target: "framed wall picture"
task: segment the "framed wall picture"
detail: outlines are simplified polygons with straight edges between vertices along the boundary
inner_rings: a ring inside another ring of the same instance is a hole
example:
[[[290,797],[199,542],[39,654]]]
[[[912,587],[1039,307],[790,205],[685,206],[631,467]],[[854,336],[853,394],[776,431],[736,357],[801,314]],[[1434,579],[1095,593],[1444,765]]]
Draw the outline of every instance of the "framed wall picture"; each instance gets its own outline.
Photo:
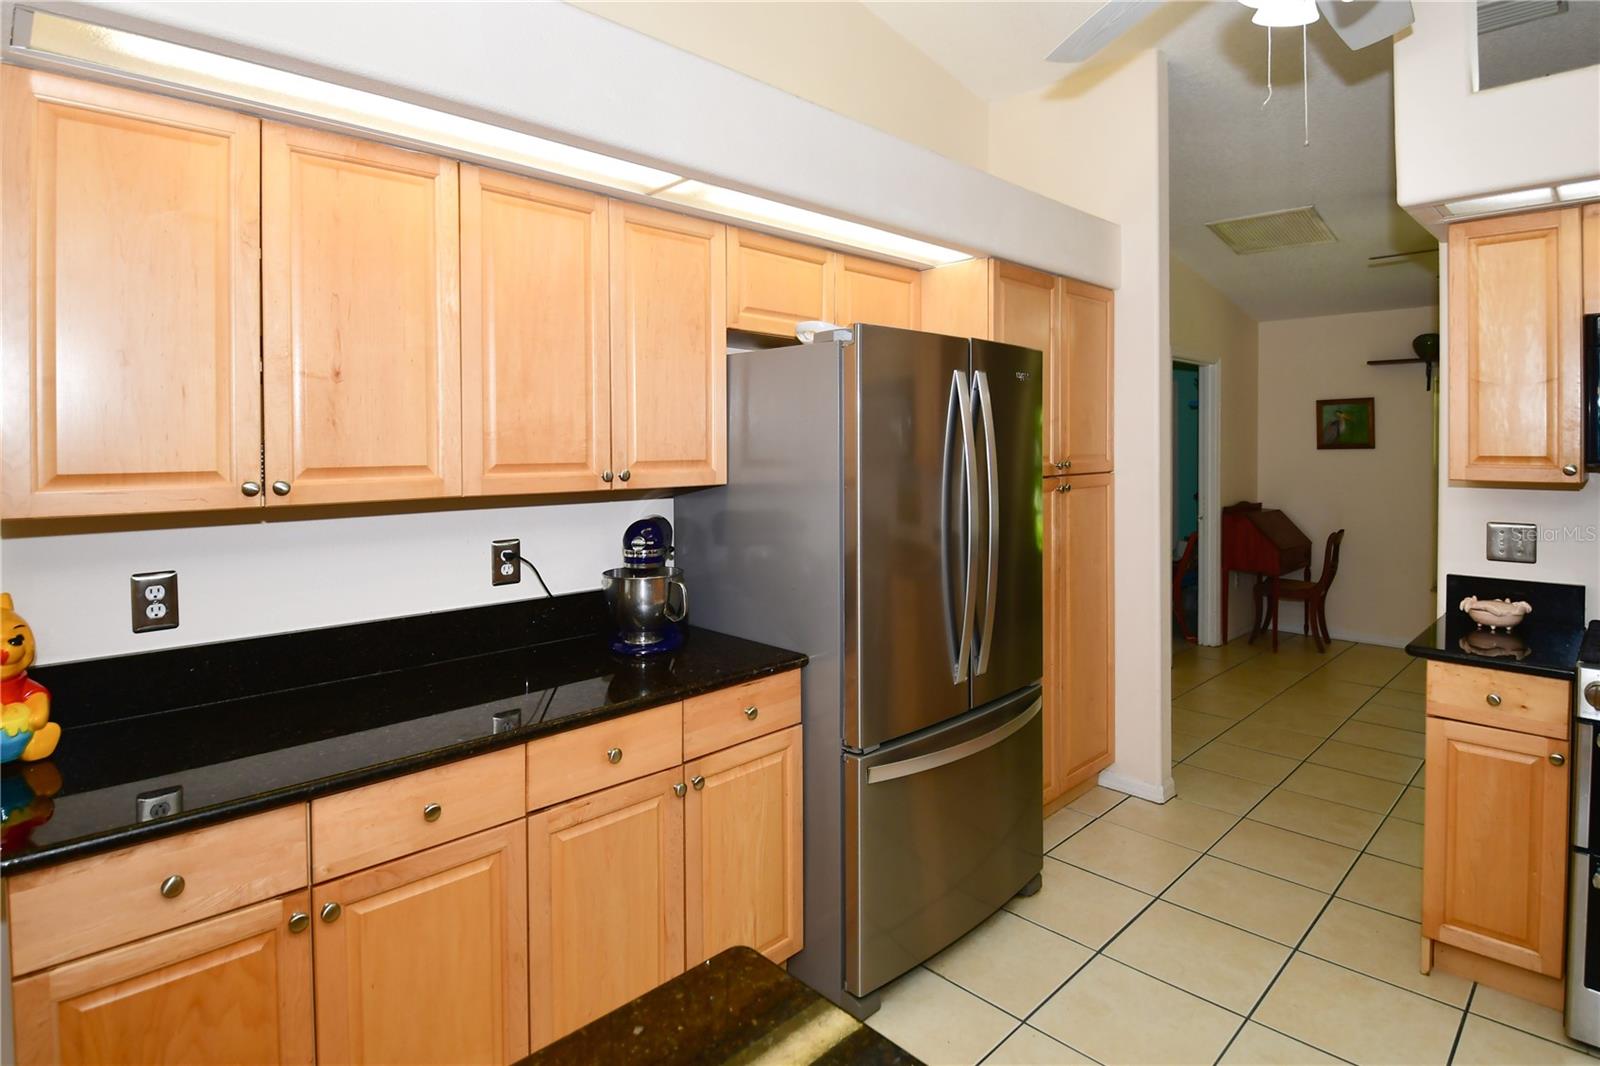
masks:
[[[1371,449],[1375,447],[1375,401],[1373,397],[1316,400],[1317,420],[1317,449]]]

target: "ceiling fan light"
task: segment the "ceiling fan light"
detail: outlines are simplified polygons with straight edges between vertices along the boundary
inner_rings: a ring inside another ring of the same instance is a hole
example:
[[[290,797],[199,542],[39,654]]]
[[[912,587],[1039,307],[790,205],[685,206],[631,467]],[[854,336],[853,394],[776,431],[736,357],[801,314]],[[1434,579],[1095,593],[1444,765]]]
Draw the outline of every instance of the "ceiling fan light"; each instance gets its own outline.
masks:
[[[1257,25],[1274,28],[1306,26],[1318,20],[1319,16],[1314,0],[1258,0],[1251,21]]]

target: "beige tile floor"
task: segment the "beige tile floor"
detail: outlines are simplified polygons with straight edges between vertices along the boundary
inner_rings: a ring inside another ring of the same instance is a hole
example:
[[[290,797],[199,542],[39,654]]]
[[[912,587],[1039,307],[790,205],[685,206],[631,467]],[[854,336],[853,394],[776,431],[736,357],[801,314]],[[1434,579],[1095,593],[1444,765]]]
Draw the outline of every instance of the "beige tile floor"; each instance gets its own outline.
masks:
[[[1172,663],[1175,798],[1160,806],[1098,787],[1045,821],[1043,890],[1017,901],[943,953],[890,986],[869,1024],[931,1064],[1295,1064],[1320,1062],[1518,1064],[1595,1062],[1564,1038],[1559,1014],[1455,977],[1417,973],[1423,797],[1422,669],[1399,650],[1337,641],[1325,655],[1293,636],[1275,654],[1244,643],[1178,650]]]

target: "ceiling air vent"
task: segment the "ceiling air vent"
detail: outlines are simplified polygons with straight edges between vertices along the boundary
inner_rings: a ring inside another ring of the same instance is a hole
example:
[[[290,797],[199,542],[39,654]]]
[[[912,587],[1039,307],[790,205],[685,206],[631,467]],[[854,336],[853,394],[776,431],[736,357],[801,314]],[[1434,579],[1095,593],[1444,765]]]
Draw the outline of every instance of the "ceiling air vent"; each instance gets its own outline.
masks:
[[[1477,30],[1480,35],[1567,12],[1569,5],[1567,0],[1479,0],[1477,7]]]
[[[1207,227],[1237,254],[1250,254],[1288,247],[1335,242],[1337,238],[1312,205],[1298,208],[1206,223]]]

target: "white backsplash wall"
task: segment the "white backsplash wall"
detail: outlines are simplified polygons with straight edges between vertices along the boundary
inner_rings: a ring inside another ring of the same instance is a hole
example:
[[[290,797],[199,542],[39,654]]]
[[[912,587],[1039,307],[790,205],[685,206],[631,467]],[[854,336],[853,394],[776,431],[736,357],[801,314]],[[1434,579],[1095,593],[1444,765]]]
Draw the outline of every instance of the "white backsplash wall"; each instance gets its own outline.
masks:
[[[636,499],[303,519],[279,516],[269,520],[99,532],[31,535],[27,522],[8,523],[0,542],[0,584],[36,631],[41,665],[524,599],[544,595],[526,566],[519,585],[490,586],[490,540],[520,537],[523,555],[537,566],[555,595],[598,588],[602,570],[620,565],[622,532],[632,520],[650,514],[674,515],[672,499]],[[129,575],[167,569],[178,571],[180,627],[136,636],[131,630]]]

